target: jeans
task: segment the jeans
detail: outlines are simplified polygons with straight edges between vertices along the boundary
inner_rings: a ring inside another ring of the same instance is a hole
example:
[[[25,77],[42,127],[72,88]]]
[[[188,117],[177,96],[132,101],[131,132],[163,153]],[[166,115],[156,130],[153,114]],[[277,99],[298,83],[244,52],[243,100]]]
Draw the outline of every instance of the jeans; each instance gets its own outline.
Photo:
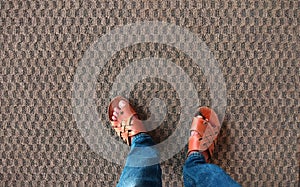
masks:
[[[130,187],[134,186],[149,187],[158,187],[162,186],[162,182],[161,178],[162,172],[159,164],[159,153],[152,147],[148,147],[154,145],[152,138],[148,135],[144,133],[141,133],[133,137],[131,149],[126,161],[126,163],[118,184],[116,185],[119,187]],[[211,164],[206,163],[204,157],[201,153],[196,152],[189,155],[187,159],[183,168],[183,173],[184,185],[187,187],[198,187],[202,186],[206,187],[213,186],[213,187],[220,186],[241,186],[237,183],[219,167],[217,165]],[[144,149],[139,149],[141,147]]]

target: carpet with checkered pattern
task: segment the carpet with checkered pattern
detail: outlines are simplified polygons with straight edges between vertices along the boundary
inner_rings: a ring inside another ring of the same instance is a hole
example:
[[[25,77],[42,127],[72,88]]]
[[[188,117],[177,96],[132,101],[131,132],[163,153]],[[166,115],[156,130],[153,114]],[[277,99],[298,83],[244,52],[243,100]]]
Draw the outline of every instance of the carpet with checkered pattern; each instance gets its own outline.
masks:
[[[107,186],[115,186],[122,171],[122,165],[117,165],[103,158],[91,148],[79,129],[73,115],[72,98],[72,87],[77,67],[89,47],[102,36],[117,28],[128,24],[146,21],[158,21],[174,24],[188,30],[196,35],[206,44],[216,60],[225,80],[226,86],[227,107],[213,162],[221,167],[233,178],[244,186],[297,186],[299,182],[299,86],[299,19],[299,9],[300,5],[298,1],[202,1],[169,1],[136,0],[130,1],[118,0],[106,1],[102,0],[46,1],[0,1],[0,94],[1,98],[0,133],[0,186],[88,185]],[[134,61],[149,57],[164,58],[180,66],[194,83],[201,105],[210,105],[210,86],[200,68],[188,55],[176,48],[163,44],[149,42],[129,46],[119,51],[108,61],[99,74],[96,88],[99,117],[105,121],[104,128],[109,128],[109,123],[106,116],[109,93],[114,80],[121,70]],[[150,116],[149,104],[154,97],[164,101],[167,112],[160,126],[151,132],[155,141],[160,142],[169,137],[178,125],[181,108],[181,102],[175,88],[168,82],[155,77],[148,77],[135,84],[130,93],[130,100],[143,120]],[[163,186],[183,186],[183,181],[181,173],[186,154],[186,149],[182,149],[170,159],[161,163],[163,171]]]

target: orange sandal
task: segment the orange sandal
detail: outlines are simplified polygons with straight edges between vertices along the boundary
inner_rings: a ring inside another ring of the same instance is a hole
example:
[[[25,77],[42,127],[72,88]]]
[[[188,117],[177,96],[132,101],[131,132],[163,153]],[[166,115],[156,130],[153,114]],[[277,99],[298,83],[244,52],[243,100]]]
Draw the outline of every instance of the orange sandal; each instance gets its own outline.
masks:
[[[146,131],[142,123],[137,117],[137,113],[135,111],[130,105],[128,100],[120,96],[114,98],[111,102],[109,106],[108,112],[109,114],[109,118],[112,126],[119,136],[123,139],[126,144],[131,145],[131,137],[138,134]],[[119,107],[119,103],[121,100],[125,101],[126,105],[121,109],[116,121],[115,122],[112,118],[114,110],[115,107]],[[133,120],[134,115],[136,118],[134,119]]]
[[[199,135],[194,135],[189,137],[188,155],[193,151],[202,152],[205,158],[206,162],[211,162],[211,160],[215,146],[217,141],[217,137],[220,131],[221,127],[221,126],[216,113],[211,109],[207,107],[200,107],[199,110],[195,116],[192,123],[190,131],[194,131],[198,132]]]

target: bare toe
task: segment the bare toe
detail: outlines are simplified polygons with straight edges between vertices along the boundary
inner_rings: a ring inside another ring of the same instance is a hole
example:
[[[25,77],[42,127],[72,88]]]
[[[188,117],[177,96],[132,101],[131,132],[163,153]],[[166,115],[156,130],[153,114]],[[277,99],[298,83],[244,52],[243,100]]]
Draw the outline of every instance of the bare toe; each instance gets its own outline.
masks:
[[[119,104],[119,108],[122,109],[126,104],[127,103],[123,100],[120,100]]]
[[[117,112],[113,112],[113,116],[118,117],[118,113]]]
[[[119,113],[120,112],[120,108],[119,107],[115,107],[114,110],[114,112]]]

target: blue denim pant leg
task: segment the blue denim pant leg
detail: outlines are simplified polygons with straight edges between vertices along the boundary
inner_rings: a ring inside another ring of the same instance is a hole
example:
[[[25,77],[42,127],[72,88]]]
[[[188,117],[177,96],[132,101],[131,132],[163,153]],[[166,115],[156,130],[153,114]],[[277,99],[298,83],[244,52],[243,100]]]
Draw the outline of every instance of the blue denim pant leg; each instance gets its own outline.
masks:
[[[159,163],[159,154],[157,150],[153,147],[154,143],[151,137],[145,133],[141,133],[133,137],[130,153],[127,158],[125,166],[122,173],[118,184],[116,185],[119,187],[131,187],[135,186],[148,187],[158,187],[162,186],[161,176],[162,174],[161,169]]]
[[[218,166],[213,164],[209,164],[205,162],[205,158],[204,157],[201,153],[195,152],[196,153],[191,153],[187,159],[183,168],[183,173],[184,183],[185,187],[201,187],[199,186],[208,187],[223,187],[240,186],[239,184],[232,179],[229,175],[225,173],[225,171]]]

